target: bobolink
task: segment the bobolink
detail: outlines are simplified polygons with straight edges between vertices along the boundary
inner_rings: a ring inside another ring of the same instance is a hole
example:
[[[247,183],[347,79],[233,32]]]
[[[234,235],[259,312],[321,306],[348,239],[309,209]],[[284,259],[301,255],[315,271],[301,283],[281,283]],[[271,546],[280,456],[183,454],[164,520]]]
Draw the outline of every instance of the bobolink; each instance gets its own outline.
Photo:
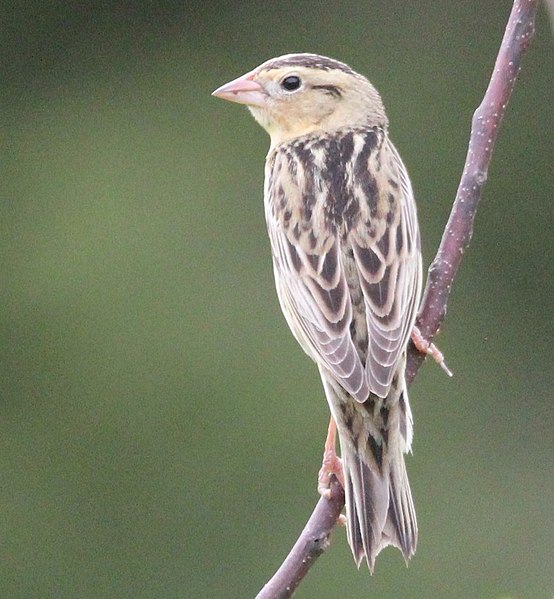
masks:
[[[405,381],[406,348],[414,323],[421,290],[421,253],[415,202],[408,174],[388,135],[388,122],[381,98],[371,83],[344,63],[314,54],[291,54],[269,60],[247,74],[215,90],[215,96],[247,105],[254,117],[268,132],[272,140],[265,167],[265,211],[272,252],[276,287],[283,313],[296,340],[317,364],[332,415],[324,467],[341,475],[333,466],[334,422],[339,432],[345,493],[348,540],[358,567],[364,558],[372,572],[377,554],[389,544],[400,548],[406,560],[414,554],[417,540],[416,517],[404,461],[412,441],[412,418]]]

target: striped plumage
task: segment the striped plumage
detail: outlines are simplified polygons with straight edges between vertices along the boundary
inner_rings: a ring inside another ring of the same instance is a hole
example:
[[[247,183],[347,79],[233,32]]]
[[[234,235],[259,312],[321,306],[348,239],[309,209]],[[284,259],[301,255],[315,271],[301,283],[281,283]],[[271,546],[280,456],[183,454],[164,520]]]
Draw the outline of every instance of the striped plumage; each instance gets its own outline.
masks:
[[[265,211],[272,251],[276,286],[281,306],[293,334],[307,354],[318,364],[328,402],[339,432],[344,475],[349,542],[358,566],[364,557],[372,571],[377,553],[389,543],[399,548],[407,560],[414,553],[417,540],[417,524],[403,457],[411,448],[412,421],[404,377],[406,348],[414,322],[421,289],[421,257],[415,204],[408,175],[387,133],[387,121],[378,92],[366,79],[338,61],[310,54],[295,54],[274,59],[216,91],[216,95],[247,104],[257,120],[269,131],[272,140],[265,171]]]

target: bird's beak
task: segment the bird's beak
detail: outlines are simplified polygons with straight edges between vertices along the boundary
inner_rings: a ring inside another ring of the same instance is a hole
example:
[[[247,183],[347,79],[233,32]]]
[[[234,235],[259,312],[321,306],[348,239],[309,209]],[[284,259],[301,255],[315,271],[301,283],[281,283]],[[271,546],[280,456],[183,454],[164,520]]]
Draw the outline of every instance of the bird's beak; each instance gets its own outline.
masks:
[[[211,95],[234,102],[251,106],[263,107],[265,104],[266,93],[261,85],[253,80],[254,72],[250,72],[216,89]]]

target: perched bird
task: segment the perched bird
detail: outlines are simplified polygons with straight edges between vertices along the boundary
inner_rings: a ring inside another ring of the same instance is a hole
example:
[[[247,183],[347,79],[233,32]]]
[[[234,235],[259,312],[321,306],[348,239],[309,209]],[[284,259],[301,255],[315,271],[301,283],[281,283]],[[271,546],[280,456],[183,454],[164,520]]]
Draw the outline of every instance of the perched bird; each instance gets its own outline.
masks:
[[[280,304],[294,337],[318,366],[332,417],[320,481],[324,483],[330,472],[337,473],[345,489],[348,540],[358,567],[364,558],[372,572],[377,554],[388,544],[399,548],[407,561],[415,552],[417,537],[416,517],[404,461],[412,442],[412,418],[405,381],[406,348],[412,332],[421,291],[421,257],[419,232],[413,191],[405,168],[388,135],[388,120],[379,94],[369,81],[342,62],[314,54],[291,54],[272,59],[215,91],[212,95],[246,105],[272,139],[265,167],[265,211],[272,252],[275,281]],[[341,474],[334,451],[335,422],[339,433],[342,462]]]

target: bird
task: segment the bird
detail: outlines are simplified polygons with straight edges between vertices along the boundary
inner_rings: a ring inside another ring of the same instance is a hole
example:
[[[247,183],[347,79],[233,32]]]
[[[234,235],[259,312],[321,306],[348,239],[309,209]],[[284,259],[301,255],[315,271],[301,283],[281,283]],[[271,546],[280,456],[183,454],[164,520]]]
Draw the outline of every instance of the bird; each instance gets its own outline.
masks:
[[[294,53],[273,58],[212,92],[215,97],[246,105],[257,122],[270,134],[270,145],[265,164],[264,206],[278,300],[293,336],[318,367],[331,415],[319,485],[321,494],[328,493],[332,473],[344,486],[347,538],[358,569],[364,560],[373,574],[377,555],[389,544],[401,550],[406,562],[415,554],[418,532],[416,515],[403,456],[412,451],[413,423],[405,376],[407,348],[414,326],[422,288],[421,244],[415,200],[408,173],[388,134],[388,120],[380,95],[370,81],[343,62],[318,54]],[[335,451],[335,431],[339,432],[340,460]]]

